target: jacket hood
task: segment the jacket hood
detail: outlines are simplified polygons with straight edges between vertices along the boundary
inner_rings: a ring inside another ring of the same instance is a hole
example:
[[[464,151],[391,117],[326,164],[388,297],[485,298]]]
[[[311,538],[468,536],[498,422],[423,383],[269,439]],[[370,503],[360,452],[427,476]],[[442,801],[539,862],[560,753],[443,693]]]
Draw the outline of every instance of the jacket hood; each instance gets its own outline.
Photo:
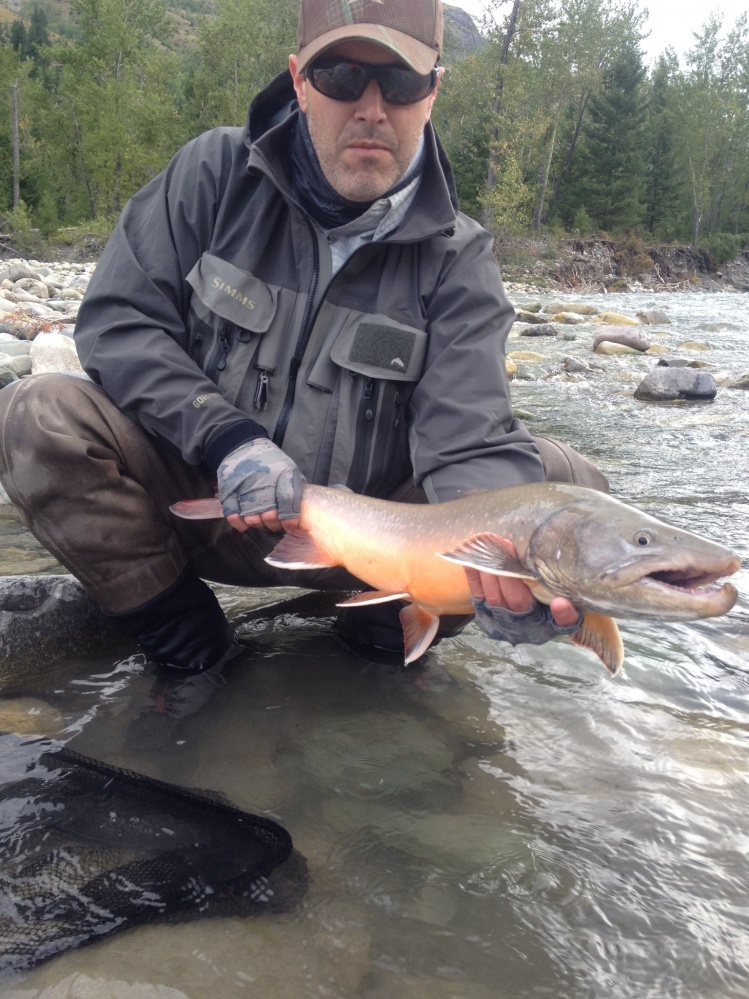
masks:
[[[269,176],[288,197],[290,191],[290,179],[283,167],[289,160],[289,134],[294,118],[300,113],[290,74],[286,69],[274,78],[251,102],[245,130],[245,143],[249,151],[248,170],[257,169]],[[452,170],[445,152],[430,121],[425,128],[426,159],[422,181],[411,208],[391,241],[404,242],[418,240],[441,233],[453,234],[458,210],[458,200]]]

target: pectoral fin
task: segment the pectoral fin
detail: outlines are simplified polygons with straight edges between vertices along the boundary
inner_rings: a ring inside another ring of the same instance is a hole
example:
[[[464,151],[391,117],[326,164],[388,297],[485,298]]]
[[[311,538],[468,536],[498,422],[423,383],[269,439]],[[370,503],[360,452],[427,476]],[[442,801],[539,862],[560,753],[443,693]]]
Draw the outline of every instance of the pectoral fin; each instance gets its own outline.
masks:
[[[312,569],[333,567],[340,564],[327,553],[308,533],[297,530],[292,530],[285,534],[273,550],[264,560],[269,564],[276,567],[290,569]]]
[[[496,575],[512,576],[526,580],[537,581],[519,561],[512,542],[492,533],[483,533],[468,539],[449,552],[438,553],[442,558],[465,566]]]
[[[356,605],[363,606],[378,604],[403,599],[410,599],[409,593],[392,593],[384,591],[365,591],[355,595],[343,602],[335,605],[341,607],[348,607]]]
[[[617,674],[623,662],[624,656],[623,644],[619,630],[614,620],[607,616],[592,612],[584,612],[582,625],[578,631],[569,636],[575,644],[588,649],[596,653],[613,676]]]
[[[206,499],[181,500],[169,507],[170,511],[176,515],[184,519],[213,519],[224,518],[223,510],[221,502],[217,498]]]
[[[400,611],[400,618],[404,633],[405,663],[409,663],[415,660],[427,650],[436,634],[439,624],[439,617],[431,614],[415,604],[411,603]]]

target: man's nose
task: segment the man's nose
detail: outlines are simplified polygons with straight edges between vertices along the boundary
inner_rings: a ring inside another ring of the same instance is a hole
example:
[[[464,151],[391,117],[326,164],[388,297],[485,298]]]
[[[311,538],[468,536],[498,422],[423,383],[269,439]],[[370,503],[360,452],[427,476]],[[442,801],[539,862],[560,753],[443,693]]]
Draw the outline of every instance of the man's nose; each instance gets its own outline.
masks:
[[[387,106],[378,84],[376,80],[371,80],[361,97],[357,102],[354,113],[356,118],[361,120],[378,121],[384,120],[387,116]]]

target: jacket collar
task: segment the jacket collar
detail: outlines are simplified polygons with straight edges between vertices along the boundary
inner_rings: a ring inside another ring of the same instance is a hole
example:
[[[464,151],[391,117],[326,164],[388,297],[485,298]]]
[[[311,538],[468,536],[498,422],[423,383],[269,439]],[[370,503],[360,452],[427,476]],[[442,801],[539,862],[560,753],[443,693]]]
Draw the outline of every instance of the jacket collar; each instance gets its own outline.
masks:
[[[293,119],[299,112],[290,75],[287,70],[277,76],[251,103],[245,133],[245,143],[249,150],[248,172],[259,172],[269,177],[287,200],[292,201],[291,180],[288,171],[291,126]],[[410,208],[401,224],[387,238],[388,242],[410,242],[419,241],[442,233],[451,234],[455,227],[458,202],[452,171],[449,162],[430,121],[425,128],[425,142],[426,156],[422,181]]]

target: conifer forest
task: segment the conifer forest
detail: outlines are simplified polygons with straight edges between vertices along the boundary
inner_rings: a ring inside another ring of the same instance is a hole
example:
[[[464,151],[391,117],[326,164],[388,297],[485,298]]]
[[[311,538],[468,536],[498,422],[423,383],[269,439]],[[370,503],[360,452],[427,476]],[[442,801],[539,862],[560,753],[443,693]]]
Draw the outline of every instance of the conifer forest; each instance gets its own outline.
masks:
[[[546,233],[623,237],[708,247],[717,259],[730,259],[749,244],[749,28],[745,15],[732,25],[710,14],[682,59],[669,47],[648,64],[644,50],[644,14],[628,0],[495,0],[472,45],[446,21],[445,74],[432,118],[453,165],[462,208],[499,235]],[[218,124],[243,124],[253,95],[287,66],[287,55],[296,47],[297,0],[40,0],[0,8],[0,235],[30,228],[52,237],[61,229],[82,227],[105,234],[129,197],[167,165],[171,156],[186,140]]]

